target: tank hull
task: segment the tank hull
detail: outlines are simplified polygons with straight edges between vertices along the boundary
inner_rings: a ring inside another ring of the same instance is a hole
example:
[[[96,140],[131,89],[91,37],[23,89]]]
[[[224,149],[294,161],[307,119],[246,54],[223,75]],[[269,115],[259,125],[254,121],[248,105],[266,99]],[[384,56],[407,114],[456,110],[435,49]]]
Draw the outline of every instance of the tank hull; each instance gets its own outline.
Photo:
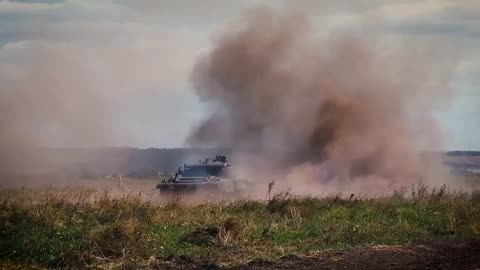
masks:
[[[232,178],[228,171],[230,165],[227,161],[225,155],[217,155],[213,160],[206,159],[197,163],[186,164],[182,167],[178,168],[177,172],[168,179],[162,181],[157,185],[157,189],[159,189],[161,197],[168,197],[174,194],[188,195],[193,194],[196,196],[200,194],[209,196],[211,195],[217,197],[235,197],[249,192],[250,186],[248,182]]]
[[[157,185],[157,189],[159,189],[161,199],[171,200],[171,199],[185,196],[187,198],[203,199],[227,200],[244,198],[248,197],[252,190],[251,185],[245,181],[230,181],[229,180],[222,182],[198,183],[161,183]]]
[[[219,183],[173,183],[169,184],[165,183],[161,183],[157,185],[157,189],[159,189],[161,193],[166,192],[192,192],[200,190],[209,190],[216,191],[221,190],[221,184]]]

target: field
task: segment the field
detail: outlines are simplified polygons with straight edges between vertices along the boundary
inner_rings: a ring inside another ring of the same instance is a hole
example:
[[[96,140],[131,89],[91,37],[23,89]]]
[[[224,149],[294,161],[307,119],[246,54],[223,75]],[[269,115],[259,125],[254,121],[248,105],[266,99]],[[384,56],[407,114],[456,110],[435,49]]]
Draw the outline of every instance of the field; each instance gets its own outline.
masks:
[[[415,254],[424,256],[423,263],[428,263],[428,256],[437,261],[437,252],[447,252],[451,258],[468,258],[468,252],[476,254],[480,251],[480,192],[467,192],[447,193],[445,187],[430,188],[420,185],[396,192],[390,197],[380,198],[334,195],[320,198],[310,197],[295,197],[283,192],[271,194],[269,199],[192,203],[184,202],[180,197],[168,202],[149,200],[153,195],[142,192],[116,193],[113,186],[108,193],[82,187],[4,189],[0,191],[0,265],[6,269],[44,268],[159,269],[214,269],[218,268],[249,269],[308,268],[316,269],[320,260],[326,267],[343,268],[341,258],[349,258],[344,264],[347,270],[354,262],[363,265],[377,261],[377,268],[400,266],[413,258],[404,255]],[[480,265],[478,260],[472,264]]]

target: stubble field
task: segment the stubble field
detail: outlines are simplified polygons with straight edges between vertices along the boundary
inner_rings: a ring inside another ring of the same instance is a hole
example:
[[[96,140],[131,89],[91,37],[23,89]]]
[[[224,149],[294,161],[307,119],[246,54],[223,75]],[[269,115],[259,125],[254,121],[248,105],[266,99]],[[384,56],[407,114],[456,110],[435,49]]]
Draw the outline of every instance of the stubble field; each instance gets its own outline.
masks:
[[[284,192],[272,193],[268,200],[207,201],[192,203],[180,196],[168,201],[159,200],[154,188],[154,181],[124,183],[112,181],[101,190],[88,187],[65,187],[4,189],[0,191],[0,265],[7,269],[42,268],[161,269],[213,269],[217,268],[260,269],[299,268],[316,269],[322,265],[326,268],[341,268],[358,264],[360,268],[373,264],[366,268],[401,267],[408,263],[443,263],[428,260],[429,256],[434,260],[442,257],[436,251],[451,254],[444,257],[455,260],[455,253],[462,258],[480,252],[480,191],[449,192],[443,187],[432,188],[421,185],[406,188],[388,197],[372,198],[350,194],[335,194],[323,197],[296,197]],[[141,187],[141,182],[150,188],[138,191],[135,187]],[[448,261],[444,265],[460,266]],[[478,260],[468,265],[480,265]],[[469,262],[460,258],[460,263]]]

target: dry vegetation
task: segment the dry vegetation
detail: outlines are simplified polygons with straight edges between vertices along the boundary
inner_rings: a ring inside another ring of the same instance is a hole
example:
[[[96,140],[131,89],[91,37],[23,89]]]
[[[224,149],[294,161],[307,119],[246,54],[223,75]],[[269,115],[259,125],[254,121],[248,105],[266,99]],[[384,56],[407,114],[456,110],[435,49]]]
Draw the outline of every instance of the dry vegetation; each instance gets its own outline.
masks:
[[[177,258],[184,260],[207,260],[223,266],[234,266],[257,258],[272,259],[291,254],[306,254],[320,250],[341,250],[356,247],[413,243],[431,240],[454,239],[478,239],[480,235],[480,192],[447,193],[445,187],[431,188],[420,186],[398,191],[389,198],[373,198],[337,195],[323,198],[305,197],[294,197],[285,192],[272,195],[268,201],[241,200],[232,202],[207,202],[199,204],[190,204],[175,200],[161,204],[145,201],[142,194],[115,196],[83,188],[50,188],[45,190],[21,189],[5,189],[0,191],[0,266],[13,269],[29,267],[46,268],[77,268],[94,267],[116,269],[157,267],[167,261]]]

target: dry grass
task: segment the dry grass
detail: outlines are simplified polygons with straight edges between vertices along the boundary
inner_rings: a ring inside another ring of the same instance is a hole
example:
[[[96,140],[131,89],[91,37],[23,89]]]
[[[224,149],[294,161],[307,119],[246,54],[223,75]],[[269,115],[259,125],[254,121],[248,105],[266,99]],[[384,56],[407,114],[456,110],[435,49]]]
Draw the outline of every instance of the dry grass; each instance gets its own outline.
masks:
[[[154,266],[166,257],[185,255],[196,258],[207,258],[222,264],[233,265],[256,258],[274,258],[290,254],[297,254],[328,249],[342,249],[359,246],[390,245],[437,239],[470,239],[480,237],[480,197],[478,192],[448,194],[445,187],[433,188],[418,185],[409,191],[398,191],[390,198],[359,198],[354,195],[319,198],[309,197],[294,197],[287,193],[272,194],[267,201],[242,200],[231,202],[206,202],[199,204],[185,204],[178,200],[164,203],[153,202],[141,192],[134,195],[122,195],[96,191],[86,188],[52,188],[44,190],[20,189],[0,191],[0,264],[7,265],[11,268],[23,266],[82,268],[89,266],[116,269]]]

